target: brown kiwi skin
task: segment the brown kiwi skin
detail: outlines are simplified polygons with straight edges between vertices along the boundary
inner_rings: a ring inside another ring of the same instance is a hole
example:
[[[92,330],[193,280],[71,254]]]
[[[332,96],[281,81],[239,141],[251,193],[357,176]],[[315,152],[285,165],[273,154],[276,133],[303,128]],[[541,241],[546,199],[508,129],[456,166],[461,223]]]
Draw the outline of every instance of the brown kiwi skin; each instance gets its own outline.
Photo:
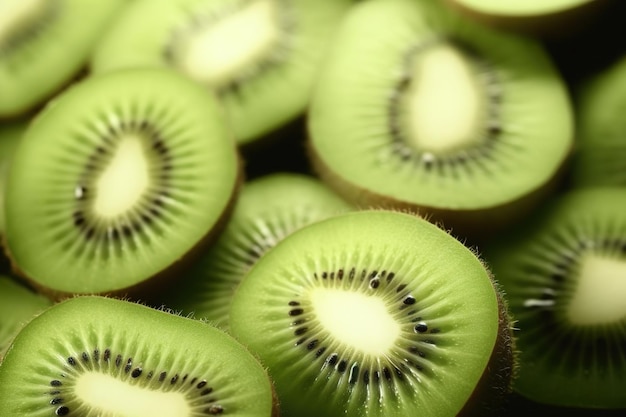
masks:
[[[472,9],[454,0],[443,0],[452,9],[484,24],[503,30],[517,32],[530,36],[554,40],[566,38],[572,36],[601,15],[606,5],[612,1],[608,0],[595,0],[573,8],[542,15],[514,16],[503,16],[493,15]]]
[[[180,258],[162,271],[136,284],[116,290],[105,292],[80,294],[55,290],[43,286],[32,279],[25,273],[13,259],[10,249],[3,235],[1,245],[10,264],[11,273],[26,283],[30,288],[56,302],[75,296],[86,295],[100,295],[133,300],[139,300],[155,306],[164,304],[165,293],[175,285],[180,285],[180,279],[193,261],[213,243],[225,228],[236,204],[242,186],[245,181],[242,156],[237,152],[237,175],[233,193],[213,228],[204,236]]]
[[[306,151],[314,173],[346,200],[361,209],[372,208],[395,209],[414,212],[445,229],[468,245],[481,245],[488,241],[531,213],[542,201],[561,187],[568,170],[573,150],[572,146],[557,171],[545,184],[533,191],[507,203],[480,209],[448,209],[436,207],[421,206],[377,193],[375,191],[359,188],[340,177],[317,155],[310,139],[306,142]]]

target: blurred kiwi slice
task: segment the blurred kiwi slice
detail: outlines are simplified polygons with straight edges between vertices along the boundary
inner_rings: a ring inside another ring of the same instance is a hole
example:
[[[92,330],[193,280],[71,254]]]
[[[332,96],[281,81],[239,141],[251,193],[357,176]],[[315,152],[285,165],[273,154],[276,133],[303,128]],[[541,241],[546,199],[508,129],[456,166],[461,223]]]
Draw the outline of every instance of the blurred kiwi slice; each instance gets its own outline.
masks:
[[[304,113],[317,70],[336,28],[353,0],[138,0],[131,4],[104,37],[92,56],[91,69],[97,73],[123,67],[144,66],[166,66],[177,70],[218,94],[226,108],[239,144],[249,143]]]
[[[601,8],[612,1],[609,0],[473,0],[443,0],[468,16],[487,24],[504,29],[518,31],[537,36],[559,37],[568,36],[576,32],[600,12]]]
[[[30,280],[32,284],[54,297],[66,294],[135,292],[145,290],[157,283],[153,278],[166,276],[216,234],[230,212],[237,190],[241,170],[236,145],[216,98],[197,88],[193,82],[175,72],[164,69],[133,69],[118,71],[85,79],[55,99],[32,121],[15,151],[7,178],[5,243],[16,272]]]
[[[364,210],[334,216],[299,229],[281,241],[256,262],[235,292],[230,315],[230,332],[260,357],[274,380],[284,414],[293,416],[366,417],[488,415],[487,408],[498,414],[496,404],[508,391],[513,365],[513,347],[506,308],[489,272],[475,254],[453,237],[420,217],[401,212]]]
[[[14,151],[28,125],[28,119],[24,119],[20,120],[15,120],[8,122],[7,121],[0,123],[0,237],[3,235],[4,229],[4,197],[5,183],[9,165]],[[0,247],[3,244],[0,238]]]
[[[292,232],[312,223],[352,209],[352,207],[316,178],[303,174],[284,172],[276,172],[255,179],[243,185],[232,215],[227,226],[216,242],[186,271],[184,279],[178,280],[175,288],[167,292],[167,300],[165,304],[185,314],[193,314],[193,318],[209,320],[213,324],[227,329],[231,299],[235,290],[248,271],[263,254]]]
[[[42,295],[35,293],[12,278],[6,275],[0,275],[0,361],[13,338],[29,320],[52,304],[52,301]]]
[[[127,1],[121,0],[3,0],[0,4],[0,92],[0,119],[13,117],[34,109],[71,80],[84,67],[93,48],[106,28]]]
[[[240,343],[221,331],[206,324],[123,300],[94,296],[70,298],[49,308],[28,323],[15,338],[0,367],[0,415],[14,417],[39,416],[184,417],[206,417],[219,415],[243,417],[269,417],[278,415],[271,382],[264,368]]]
[[[360,206],[405,208],[421,211],[459,235],[476,237],[492,234],[522,217],[536,205],[554,185],[572,146],[573,119],[570,101],[563,81],[541,44],[532,39],[495,31],[477,24],[449,11],[436,2],[420,0],[373,0],[357,4],[348,15],[337,36],[316,84],[308,117],[310,158],[317,173],[348,200]]]
[[[626,228],[626,190],[615,187],[596,187],[569,191],[554,198],[527,220],[492,244],[483,248],[483,253],[506,294],[512,314],[516,318],[517,344],[520,351],[519,362],[519,375],[514,384],[516,391],[535,402],[565,407],[586,408],[626,409],[624,370],[626,366],[624,347],[626,343]]]
[[[626,56],[623,56],[601,71],[594,74],[578,87],[577,112],[578,133],[576,146],[571,166],[571,177],[573,186],[626,186],[626,121],[623,116],[626,106]]]

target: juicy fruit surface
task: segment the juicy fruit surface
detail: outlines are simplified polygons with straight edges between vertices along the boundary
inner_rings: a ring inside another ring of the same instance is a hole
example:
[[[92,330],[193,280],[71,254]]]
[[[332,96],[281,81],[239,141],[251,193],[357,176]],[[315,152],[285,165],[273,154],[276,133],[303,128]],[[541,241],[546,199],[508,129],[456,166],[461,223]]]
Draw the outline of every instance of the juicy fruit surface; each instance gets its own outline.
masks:
[[[471,396],[491,356],[498,330],[498,301],[489,274],[474,254],[449,235],[421,218],[397,212],[362,211],[333,217],[296,231],[267,252],[250,271],[236,292],[233,301],[230,324],[232,333],[261,357],[275,381],[285,412],[292,415],[361,416],[400,416],[404,415],[455,416]]]
[[[351,200],[367,193],[424,207],[458,210],[473,210],[501,205],[518,199],[545,185],[563,163],[572,147],[572,116],[568,97],[560,77],[539,44],[528,39],[489,30],[462,19],[432,2],[397,0],[366,2],[355,7],[345,21],[323,70],[312,100],[308,125],[315,162],[320,161],[318,171],[331,183],[345,181],[353,191]],[[373,22],[380,33],[371,36]]]
[[[238,180],[238,159],[235,145],[216,100],[189,81],[173,72],[154,69],[122,71],[88,79],[76,85],[54,101],[31,123],[13,157],[6,190],[6,242],[11,258],[21,273],[40,286],[53,292],[78,293],[115,291],[135,285],[162,271],[180,259],[215,227],[230,203]]]
[[[261,365],[247,350],[228,335],[205,324],[127,301],[98,297],[78,297],[54,305],[28,324],[15,340],[0,366],[0,414],[8,416],[76,416],[191,417],[226,415],[246,417],[272,416],[273,402],[271,382]],[[80,323],[75,319],[80,313]]]
[[[248,271],[262,255],[288,235],[304,226],[334,215],[351,210],[352,207],[317,179],[300,174],[286,172],[273,174],[254,179],[244,184],[238,197],[237,204],[226,228],[212,247],[200,255],[198,260],[190,267],[183,284],[168,294],[166,304],[172,308],[179,309],[185,314],[193,314],[194,318],[208,320],[213,324],[227,329],[231,299],[235,290]]]
[[[107,26],[122,8],[124,0],[3,0],[0,4],[0,92],[0,119],[15,116],[31,109],[39,104],[75,76],[88,59],[94,46]],[[62,49],[53,45],[63,45]],[[75,25],[78,20],[82,25]]]
[[[546,13],[553,13],[571,9],[590,2],[594,0],[513,0],[506,1],[496,0],[454,0],[455,2],[478,11],[504,15],[519,16],[531,16]]]
[[[626,190],[615,188],[594,188],[569,192],[554,201],[524,225],[524,230],[518,230],[485,255],[508,297],[510,309],[517,321],[520,368],[514,386],[521,393],[538,402],[572,407],[625,408],[623,370],[625,366],[622,351],[626,336],[624,329],[626,314],[623,301],[626,295],[626,216],[623,208],[626,203]]]
[[[217,93],[224,104],[239,143],[249,143],[304,112],[317,71],[330,39],[344,14],[351,5],[351,0],[175,0],[140,0],[131,5],[106,35],[96,50],[90,67],[97,73],[125,67],[146,66],[169,67],[178,71]]]

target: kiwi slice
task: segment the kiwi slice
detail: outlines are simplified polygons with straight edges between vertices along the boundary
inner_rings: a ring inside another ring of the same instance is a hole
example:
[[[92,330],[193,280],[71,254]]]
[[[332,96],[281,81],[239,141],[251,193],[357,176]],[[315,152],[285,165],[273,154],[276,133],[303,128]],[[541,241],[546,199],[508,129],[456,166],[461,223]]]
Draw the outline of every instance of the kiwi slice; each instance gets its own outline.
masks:
[[[626,107],[626,56],[620,58],[602,71],[596,73],[579,86],[577,106],[578,137],[571,168],[572,185],[577,186],[626,186],[626,122],[622,116]]]
[[[626,189],[598,187],[573,190],[557,197],[514,230],[489,247],[484,247],[484,255],[507,295],[512,315],[517,319],[519,358],[519,376],[514,385],[517,392],[536,402],[553,405],[582,408],[626,408],[624,372],[626,368],[624,349],[626,342],[626,237]]]
[[[0,367],[0,414],[4,416],[24,417],[29,416],[192,417],[210,416],[265,417],[278,416],[271,382],[264,368],[240,343],[221,331],[203,323],[126,301],[96,296],[84,296],[70,299],[50,307],[30,322],[15,338]]]
[[[333,47],[321,72],[312,100],[308,121],[310,156],[315,171],[348,200],[362,207],[379,206],[418,210],[436,221],[441,221],[456,234],[474,238],[493,234],[524,216],[553,188],[572,146],[573,124],[571,104],[563,81],[543,47],[534,40],[485,28],[454,14],[436,2],[420,0],[373,0],[357,4],[348,15],[333,43]]]
[[[13,279],[5,275],[0,275],[0,361],[13,338],[26,323],[37,314],[53,304],[49,299],[19,284]]]
[[[33,109],[40,104],[72,79],[86,63],[93,48],[107,26],[124,6],[125,0],[90,1],[80,0],[3,0],[0,4],[0,92],[0,119],[12,117]]]
[[[537,36],[560,37],[568,36],[577,31],[600,13],[601,8],[611,2],[602,0],[463,0],[444,0],[453,7],[473,18],[490,25],[504,29],[518,31]]]
[[[236,290],[231,307],[230,331],[262,359],[275,382],[282,409],[290,416],[366,417],[487,415],[487,403],[497,403],[508,390],[512,372],[513,348],[506,307],[487,269],[474,253],[445,231],[417,216],[401,212],[365,210],[346,213],[305,226],[282,240],[257,261]]]
[[[5,122],[0,124],[0,237],[3,233],[4,229],[4,193],[6,177],[13,153],[19,141],[27,126],[28,122],[27,120],[17,120],[10,122]]]
[[[65,294],[137,292],[155,283],[151,278],[164,277],[215,235],[230,212],[239,182],[240,166],[236,145],[216,98],[197,88],[196,84],[175,72],[164,69],[130,69],[89,78],[77,84],[53,101],[31,122],[14,154],[7,181],[5,243],[17,273],[27,278],[37,287],[54,297],[61,297]]]
[[[218,94],[224,103],[239,144],[249,143],[304,113],[317,70],[337,25],[353,0],[138,0],[131,4],[105,36],[94,53],[90,68],[96,73],[123,67],[142,66],[166,66],[177,70]]]
[[[195,262],[185,274],[185,279],[176,281],[176,286],[167,296],[168,300],[165,304],[186,314],[193,314],[194,318],[210,320],[213,324],[227,329],[230,304],[234,291],[252,265],[266,252],[289,234],[306,225],[351,209],[350,205],[317,179],[303,174],[280,172],[256,178],[243,186],[233,213],[226,228],[214,245]]]

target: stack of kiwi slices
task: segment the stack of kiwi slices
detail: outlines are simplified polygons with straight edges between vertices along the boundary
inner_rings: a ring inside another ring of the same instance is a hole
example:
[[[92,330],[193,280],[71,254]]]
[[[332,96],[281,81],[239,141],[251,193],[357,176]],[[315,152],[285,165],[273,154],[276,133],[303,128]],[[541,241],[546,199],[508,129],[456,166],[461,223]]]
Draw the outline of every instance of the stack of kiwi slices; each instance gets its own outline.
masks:
[[[573,139],[573,121],[570,100],[563,81],[546,52],[538,41],[486,28],[455,14],[437,2],[420,0],[374,0],[361,3],[353,9],[342,26],[320,76],[312,100],[308,122],[312,162],[318,174],[348,200],[362,207],[389,207],[419,210],[453,231],[456,235],[476,240],[499,231],[528,213],[551,189],[571,150]]]
[[[0,0],[0,399],[0,417],[209,417],[340,417],[623,417],[626,412],[624,374],[625,195],[624,64],[626,56],[625,0]]]

